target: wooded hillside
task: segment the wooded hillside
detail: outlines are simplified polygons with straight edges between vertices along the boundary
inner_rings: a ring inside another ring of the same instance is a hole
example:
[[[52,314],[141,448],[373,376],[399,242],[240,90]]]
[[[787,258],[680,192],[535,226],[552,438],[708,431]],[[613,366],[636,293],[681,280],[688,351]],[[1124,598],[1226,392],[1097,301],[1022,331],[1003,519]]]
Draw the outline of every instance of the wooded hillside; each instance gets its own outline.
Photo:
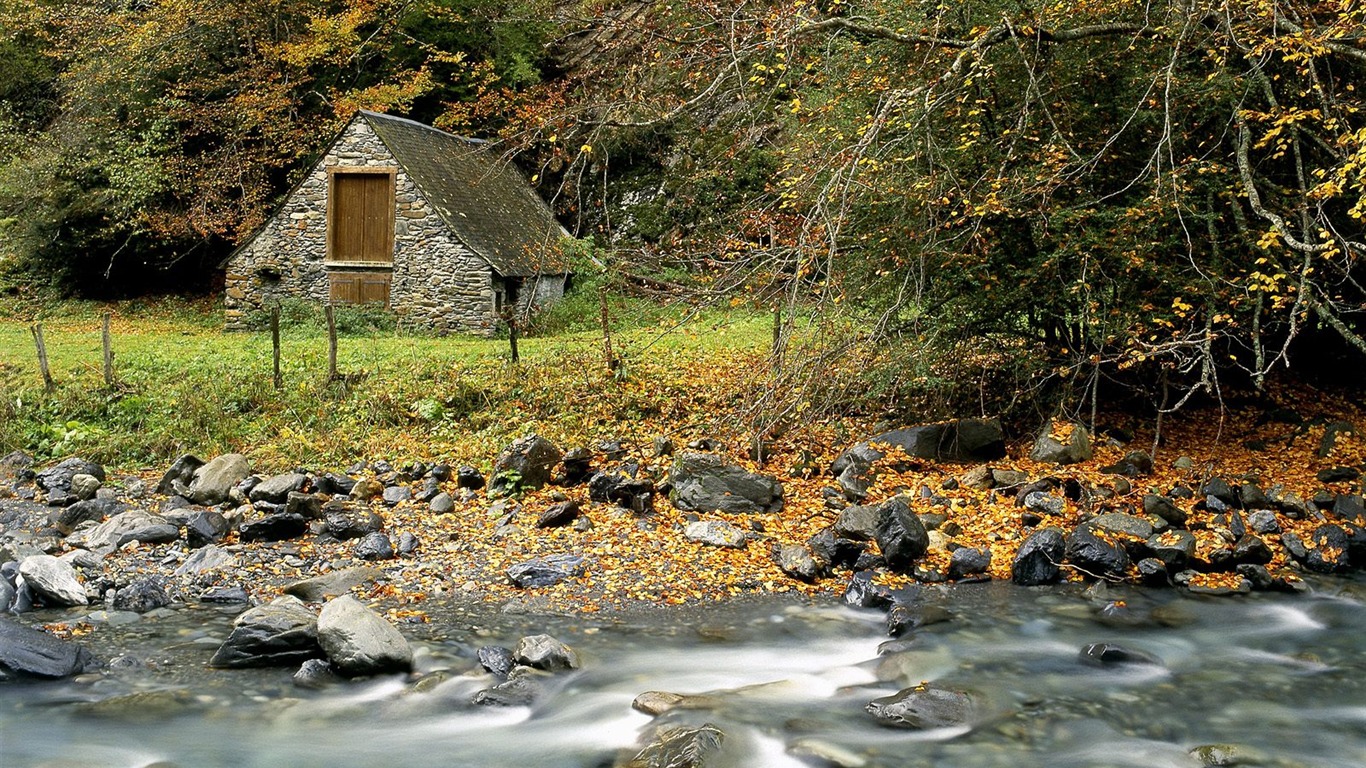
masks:
[[[636,289],[781,308],[779,342],[798,316],[811,321],[786,356],[793,409],[841,363],[859,372],[849,387],[892,406],[1007,408],[1036,399],[1084,411],[1122,382],[1160,409],[1219,392],[1230,381],[1255,385],[1288,366],[1337,376],[1366,362],[1366,291],[1362,284],[1366,127],[1360,86],[1366,65],[1364,10],[1348,2],[965,2],[569,2],[450,0],[73,2],[0,0],[0,248],[10,274],[43,275],[79,292],[207,282],[210,267],[256,226],[355,107],[388,111],[501,142],[577,234],[611,250],[613,278]]]

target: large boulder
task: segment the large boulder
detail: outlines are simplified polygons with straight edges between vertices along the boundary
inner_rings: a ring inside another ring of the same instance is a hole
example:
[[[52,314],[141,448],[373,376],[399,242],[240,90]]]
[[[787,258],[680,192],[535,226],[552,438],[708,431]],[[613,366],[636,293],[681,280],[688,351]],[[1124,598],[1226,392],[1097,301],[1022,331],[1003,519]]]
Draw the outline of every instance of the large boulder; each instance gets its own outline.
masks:
[[[723,732],[713,725],[705,724],[699,727],[672,727],[659,730],[653,740],[625,764],[625,768],[704,768],[715,763],[714,759],[721,751],[725,737]]]
[[[1099,529],[1087,524],[1076,529],[1069,538],[1066,547],[1066,560],[1082,572],[1094,578],[1123,579],[1131,563],[1125,548]]]
[[[1046,528],[1034,531],[1021,545],[1012,564],[1012,580],[1015,584],[1023,586],[1034,586],[1053,583],[1061,579],[1061,565],[1064,559],[1066,542],[1063,532],[1056,528]]]
[[[72,482],[75,476],[81,474],[92,476],[102,482],[106,477],[103,466],[80,458],[69,458],[37,474],[36,481],[38,487],[46,491],[49,504],[64,506],[78,500],[72,488]]]
[[[202,459],[190,454],[184,454],[177,458],[164,474],[156,487],[156,492],[163,495],[180,494],[186,492],[193,481],[196,471],[205,464]]]
[[[918,559],[928,551],[929,535],[923,524],[903,498],[897,496],[878,507],[878,522],[875,534],[875,539],[889,569],[899,572],[908,571]]]
[[[731,548],[743,548],[747,546],[748,539],[744,531],[725,521],[697,521],[688,524],[685,529],[685,538],[691,541],[714,547]]]
[[[232,488],[251,474],[250,464],[244,455],[235,453],[218,456],[195,471],[193,480],[188,489],[188,498],[195,503],[205,505],[216,505],[227,501]]]
[[[98,665],[86,649],[74,643],[62,640],[47,633],[21,625],[7,618],[0,617],[0,681],[13,677],[29,677],[58,679],[90,671]]]
[[[327,602],[323,607],[317,621],[317,637],[328,658],[337,671],[346,676],[353,676],[410,671],[412,667],[413,653],[407,642],[392,624],[351,596],[345,595]]]
[[[886,455],[880,446],[900,447],[909,457],[954,462],[984,462],[1002,458],[1005,454],[1004,432],[999,421],[995,419],[960,419],[951,421],[908,427],[880,434],[844,452],[832,465],[830,471],[836,477],[840,476],[852,461],[866,458],[875,455],[878,459]]]
[[[290,493],[300,491],[304,486],[308,479],[306,475],[294,472],[290,472],[270,477],[256,484],[248,494],[248,498],[253,502],[263,501],[276,504],[285,503]]]
[[[971,725],[976,717],[976,706],[971,696],[964,692],[922,685],[905,689],[896,694],[872,700],[865,709],[881,725],[900,728],[919,729],[930,729]]]
[[[99,523],[124,510],[124,505],[113,499],[94,498],[78,501],[71,505],[54,511],[50,518],[57,529],[64,535],[69,535],[81,524],[87,522]]]
[[[671,480],[674,487],[671,497],[676,507],[684,511],[738,513],[751,513],[775,511],[781,508],[783,487],[775,478],[749,472],[738,466],[727,464],[718,455],[702,453],[685,453],[677,458],[671,472]]]
[[[533,434],[517,439],[498,456],[494,465],[488,491],[491,496],[505,496],[541,488],[550,481],[554,469],[560,462],[563,455],[560,449],[547,439]]]
[[[248,610],[236,618],[233,630],[209,662],[211,667],[230,668],[283,666],[296,666],[309,659],[322,657],[324,652],[318,640],[317,617],[295,597],[287,596]]]
[[[314,602],[346,594],[351,588],[377,580],[384,575],[384,571],[371,567],[351,567],[330,572],[314,577],[295,582],[286,586],[283,591],[306,601]]]
[[[19,565],[18,573],[30,591],[45,604],[51,606],[67,606],[88,605],[88,600],[84,588],[79,581],[71,564],[50,555],[34,555],[24,559]]]
[[[1092,456],[1092,446],[1088,431],[1079,424],[1074,424],[1065,442],[1054,437],[1050,432],[1046,431],[1039,436],[1031,450],[1030,459],[1042,463],[1073,464],[1090,460]]]
[[[550,635],[542,634],[522,637],[513,653],[513,658],[518,664],[551,672],[578,669],[580,665],[579,657],[573,649]]]

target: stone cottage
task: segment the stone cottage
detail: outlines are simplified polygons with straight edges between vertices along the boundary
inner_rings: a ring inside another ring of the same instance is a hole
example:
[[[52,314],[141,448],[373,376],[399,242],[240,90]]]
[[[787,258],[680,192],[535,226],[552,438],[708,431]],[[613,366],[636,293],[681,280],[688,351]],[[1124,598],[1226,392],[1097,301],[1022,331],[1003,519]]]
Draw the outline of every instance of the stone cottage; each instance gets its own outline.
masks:
[[[226,324],[229,329],[244,329],[249,314],[287,296],[340,304],[381,304],[392,310],[404,324],[446,331],[492,334],[505,310],[523,315],[562,298],[568,276],[559,251],[565,232],[547,205],[517,172],[479,141],[459,137],[413,121],[361,110],[353,117],[313,169],[288,196],[279,211],[226,259]]]

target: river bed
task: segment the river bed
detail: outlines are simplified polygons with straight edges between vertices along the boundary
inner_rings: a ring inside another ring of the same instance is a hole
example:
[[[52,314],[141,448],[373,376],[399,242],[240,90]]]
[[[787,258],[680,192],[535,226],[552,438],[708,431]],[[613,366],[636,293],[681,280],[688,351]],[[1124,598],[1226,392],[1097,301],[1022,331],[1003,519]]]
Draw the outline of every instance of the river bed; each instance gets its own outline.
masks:
[[[418,675],[345,682],[314,690],[294,686],[291,669],[211,670],[205,665],[242,607],[192,605],[163,609],[126,624],[96,621],[80,641],[111,665],[107,672],[68,682],[0,686],[0,764],[8,768],[79,766],[86,768],[333,768],[337,766],[606,768],[626,764],[658,725],[715,725],[725,738],[708,766],[1085,767],[1190,768],[1204,764],[1191,751],[1222,744],[1206,760],[1236,752],[1244,765],[1360,768],[1366,761],[1366,581],[1349,579],[1315,581],[1311,594],[1262,594],[1216,598],[1124,587],[1087,592],[1080,586],[1026,589],[1000,583],[926,589],[905,596],[916,604],[941,606],[953,617],[890,640],[880,611],[849,608],[837,602],[766,598],[712,606],[640,610],[605,616],[558,616],[483,605],[426,605],[431,621],[400,626],[415,648]],[[549,633],[575,648],[583,668],[546,679],[544,695],[533,706],[475,707],[468,700],[495,681],[480,669],[475,654],[482,645],[514,646],[521,635]],[[870,700],[922,683],[969,692],[978,705],[972,725],[917,731],[880,727],[863,709]],[[1155,656],[1161,664],[1091,665],[1078,659],[1081,648],[1101,641]],[[632,700],[648,690],[694,695],[688,706],[654,718],[631,709]],[[26,620],[79,622],[89,611],[28,614]]]

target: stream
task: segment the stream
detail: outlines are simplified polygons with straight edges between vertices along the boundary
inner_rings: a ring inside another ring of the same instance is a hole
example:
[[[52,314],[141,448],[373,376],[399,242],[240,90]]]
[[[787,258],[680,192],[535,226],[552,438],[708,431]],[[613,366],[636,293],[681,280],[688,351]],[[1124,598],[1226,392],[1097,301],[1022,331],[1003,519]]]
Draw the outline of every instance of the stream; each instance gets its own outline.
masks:
[[[1329,768],[1366,766],[1366,580],[1317,580],[1311,593],[1212,598],[1124,587],[1087,592],[1080,586],[1026,589],[998,583],[922,589],[907,598],[946,609],[952,618],[888,639],[882,612],[845,607],[840,602],[769,598],[693,608],[645,609],[608,616],[550,616],[480,605],[424,604],[431,621],[400,626],[415,648],[417,675],[344,682],[313,690],[294,686],[291,669],[213,670],[204,666],[243,606],[184,605],[140,617],[94,614],[91,632],[77,639],[111,665],[106,672],[65,682],[0,685],[0,764],[7,768],[258,768],[339,766],[605,768],[626,764],[659,725],[713,725],[724,734],[721,750],[706,766],[1080,767],[1193,768],[1205,764]],[[514,646],[522,635],[550,633],[579,652],[582,669],[548,678],[543,697],[534,706],[476,707],[469,699],[494,682],[475,660],[480,645]],[[979,706],[973,724],[919,731],[883,727],[863,710],[868,701],[923,682],[970,693]],[[1079,660],[1080,649],[1097,642],[1116,643],[1158,658],[1161,664],[1092,665]],[[632,709],[632,699],[649,690],[697,696],[657,719]],[[25,622],[87,620],[89,610],[25,614]]]

